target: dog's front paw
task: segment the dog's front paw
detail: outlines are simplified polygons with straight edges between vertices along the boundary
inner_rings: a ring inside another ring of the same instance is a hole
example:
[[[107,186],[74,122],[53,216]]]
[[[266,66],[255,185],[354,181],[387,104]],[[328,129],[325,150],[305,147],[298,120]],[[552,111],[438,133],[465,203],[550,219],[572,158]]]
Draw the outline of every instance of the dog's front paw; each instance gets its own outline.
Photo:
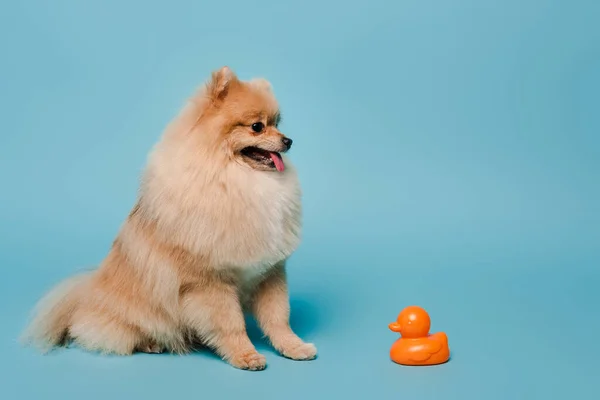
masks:
[[[266,369],[266,358],[261,354],[255,351],[252,351],[233,356],[229,361],[230,364],[236,368],[247,370],[258,371]]]
[[[282,356],[295,360],[312,360],[316,358],[317,354],[317,350],[314,344],[310,343],[301,343],[301,344],[282,349]]]

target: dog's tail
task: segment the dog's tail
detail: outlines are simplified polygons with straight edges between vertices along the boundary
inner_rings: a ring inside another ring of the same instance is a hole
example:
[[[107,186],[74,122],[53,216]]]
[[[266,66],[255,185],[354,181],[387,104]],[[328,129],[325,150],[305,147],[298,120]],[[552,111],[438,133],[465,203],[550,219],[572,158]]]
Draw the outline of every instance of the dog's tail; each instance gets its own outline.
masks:
[[[21,336],[21,342],[26,345],[32,345],[39,348],[44,352],[50,351],[53,347],[65,345],[67,340],[69,327],[74,313],[78,308],[83,290],[91,277],[91,273],[86,273],[69,278],[59,284],[55,287],[39,301],[35,309],[33,318],[29,325]]]

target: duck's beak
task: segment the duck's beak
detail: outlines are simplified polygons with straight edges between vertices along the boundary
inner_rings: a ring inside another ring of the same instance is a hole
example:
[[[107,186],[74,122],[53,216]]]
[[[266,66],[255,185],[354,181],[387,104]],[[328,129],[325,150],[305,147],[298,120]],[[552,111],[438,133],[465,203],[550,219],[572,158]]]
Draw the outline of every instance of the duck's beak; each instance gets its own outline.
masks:
[[[400,333],[401,331],[401,326],[398,322],[394,322],[389,324],[389,329],[394,332]]]

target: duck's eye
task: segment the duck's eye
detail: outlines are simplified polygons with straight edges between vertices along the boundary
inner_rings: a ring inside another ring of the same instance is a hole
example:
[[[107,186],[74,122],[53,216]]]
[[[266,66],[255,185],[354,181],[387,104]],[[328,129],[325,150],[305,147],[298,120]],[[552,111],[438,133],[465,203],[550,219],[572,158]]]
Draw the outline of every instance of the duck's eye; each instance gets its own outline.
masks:
[[[253,123],[251,127],[254,132],[256,133],[260,133],[262,132],[264,128],[264,124],[261,122],[255,122],[257,123]]]

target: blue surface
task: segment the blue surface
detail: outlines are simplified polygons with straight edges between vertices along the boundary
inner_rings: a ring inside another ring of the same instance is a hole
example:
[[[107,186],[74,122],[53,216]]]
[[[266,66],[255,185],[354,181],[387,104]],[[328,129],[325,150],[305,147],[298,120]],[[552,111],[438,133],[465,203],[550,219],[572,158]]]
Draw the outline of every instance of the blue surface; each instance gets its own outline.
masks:
[[[98,399],[231,398],[294,399],[308,398],[444,399],[600,399],[597,381],[599,375],[600,231],[600,3],[596,1],[343,1],[267,2],[123,1],[6,1],[0,9],[0,136],[0,263],[4,275],[0,281],[0,399]],[[235,370],[206,352],[185,357],[137,355],[129,358],[95,356],[73,349],[42,356],[15,342],[37,297],[57,281],[101,260],[135,198],[138,176],[150,148],[188,95],[217,67],[227,63],[244,78],[261,75],[273,82],[284,112],[284,131],[296,141],[291,155],[300,172],[305,194],[305,241],[290,263],[293,324],[299,334],[317,345],[321,356],[314,362],[293,362],[278,357],[251,328],[253,340],[268,357],[268,369],[260,374]],[[397,337],[386,326],[408,304],[421,304],[431,313],[433,328],[449,334],[453,360],[444,366],[420,368],[399,367],[388,360],[389,347]]]

